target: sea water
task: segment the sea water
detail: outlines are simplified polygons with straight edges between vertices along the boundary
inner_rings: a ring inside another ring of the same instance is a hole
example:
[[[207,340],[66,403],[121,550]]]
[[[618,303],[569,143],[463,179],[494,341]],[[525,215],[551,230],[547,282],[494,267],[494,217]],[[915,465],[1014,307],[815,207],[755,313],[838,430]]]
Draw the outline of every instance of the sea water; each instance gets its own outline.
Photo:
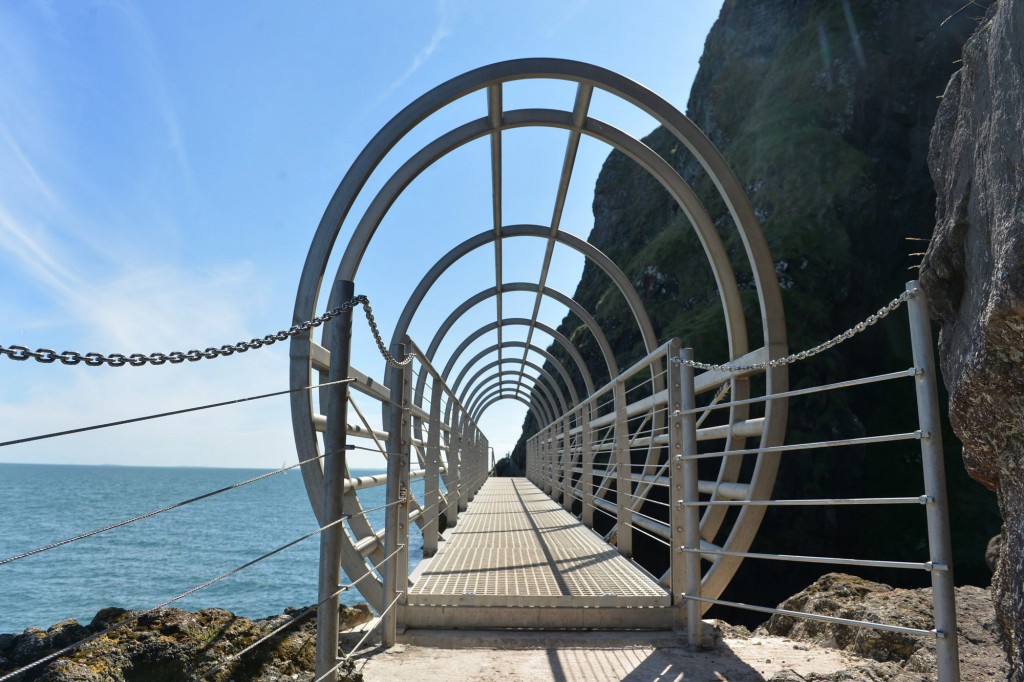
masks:
[[[0,633],[17,633],[29,626],[45,627],[69,617],[87,624],[99,609],[111,606],[145,610],[318,529],[298,468],[256,482],[59,548],[0,565]],[[258,476],[268,470],[15,464],[0,464],[0,560]],[[319,535],[315,535],[171,605],[190,610],[219,607],[251,619],[280,613],[288,606],[303,607],[317,602]],[[364,509],[384,505],[385,488],[380,486],[358,492]],[[422,557],[422,540],[414,523],[410,543],[410,571]],[[343,604],[363,601],[356,588],[341,594]],[[383,528],[384,509],[368,514],[374,529]],[[413,483],[413,493],[422,499],[422,480]],[[381,472],[377,470],[351,470],[355,477]]]

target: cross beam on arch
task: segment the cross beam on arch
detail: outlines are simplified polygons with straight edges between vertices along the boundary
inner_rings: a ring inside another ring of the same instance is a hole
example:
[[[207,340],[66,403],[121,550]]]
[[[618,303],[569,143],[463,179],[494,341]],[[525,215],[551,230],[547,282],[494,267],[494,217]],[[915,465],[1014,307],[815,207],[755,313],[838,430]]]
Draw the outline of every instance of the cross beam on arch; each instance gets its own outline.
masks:
[[[620,267],[593,245],[563,229],[562,215],[581,139],[584,135],[626,155],[666,190],[697,235],[704,259],[716,283],[722,318],[722,332],[730,359],[775,359],[787,354],[784,315],[773,263],[755,213],[741,185],[718,150],[695,125],[667,101],[624,76],[593,65],[562,59],[519,59],[490,65],[459,75],[419,97],[390,120],[359,154],[333,194],[315,233],[300,278],[293,316],[297,323],[339,303],[326,296],[329,261],[338,264],[331,278],[359,281],[360,266],[383,219],[399,197],[430,167],[473,140],[489,140],[493,223],[483,231],[456,244],[414,285],[391,338],[402,339],[408,333],[427,291],[455,263],[486,246],[494,250],[494,286],[456,304],[429,344],[431,363],[444,366],[446,379],[462,361],[459,384],[475,364],[491,361],[469,379],[462,394],[475,401],[475,418],[505,398],[525,403],[536,417],[551,418],[565,404],[587,398],[572,393],[581,384],[589,396],[596,388],[585,360],[566,349],[574,367],[551,361],[555,356],[540,354],[554,369],[544,377],[528,354],[540,352],[533,338],[538,330],[560,342],[556,329],[537,318],[545,296],[573,310],[596,340],[608,375],[613,378],[627,358],[616,358],[595,313],[547,285],[556,244],[585,256],[623,296],[636,330],[649,353],[666,339],[659,339],[639,295]],[[544,225],[506,225],[503,221],[502,134],[512,129],[553,129],[567,131],[567,140],[550,223]],[[666,129],[703,169],[732,221],[716,225],[701,199],[676,169],[641,140],[591,114],[594,92],[603,93],[644,111]],[[487,96],[479,116],[430,140],[403,160],[372,196],[364,192],[370,177],[394,148],[431,115],[480,91]],[[778,455],[760,452],[751,470],[742,469],[738,457],[725,457],[701,485],[712,499],[728,488],[732,499],[760,500],[769,498],[778,465]],[[293,429],[305,484],[315,512],[319,515],[322,483],[321,448],[316,436],[314,396],[298,391],[291,396]],[[729,519],[723,506],[706,506],[701,518],[701,536],[737,552],[749,549],[766,508],[748,504]],[[552,81],[568,82],[576,88],[572,109],[506,109],[503,104],[504,88],[513,82]],[[493,333],[497,341],[467,362],[462,356],[472,344],[464,341],[450,357],[435,360],[444,339],[476,305],[493,298],[496,315],[478,336]],[[545,240],[545,251],[536,282],[505,282],[501,247],[506,240],[521,237]],[[331,330],[326,326],[317,345],[309,338],[292,338],[290,378],[293,389],[311,384],[323,369],[314,362],[317,347],[328,347]],[[752,391],[773,394],[787,390],[787,368],[773,366],[756,385],[742,374],[727,379],[734,400],[749,397]],[[787,419],[785,400],[770,400],[764,409],[764,425],[755,448],[781,444]],[[741,559],[722,555],[704,574],[702,594],[717,598],[736,570]],[[755,328],[749,329],[736,272],[739,267],[756,292]],[[526,318],[503,313],[510,293],[534,295],[533,312]],[[750,436],[730,431],[724,450],[748,449]],[[748,405],[736,405],[729,410],[730,425],[748,420]],[[742,248],[731,254],[725,247],[721,231],[733,230]],[[650,448],[642,470],[649,474],[659,467],[656,448]],[[512,323],[526,328],[526,341],[508,338],[506,331]],[[349,216],[360,198],[366,207],[360,216]],[[414,393],[417,406],[425,399],[422,381]],[[511,364],[505,354],[514,350],[521,359]],[[390,387],[391,373],[384,369],[384,385]],[[355,223],[355,227],[343,235],[342,225]],[[505,386],[507,372],[518,377]],[[567,388],[561,392],[555,375]],[[641,484],[636,493],[650,491]]]

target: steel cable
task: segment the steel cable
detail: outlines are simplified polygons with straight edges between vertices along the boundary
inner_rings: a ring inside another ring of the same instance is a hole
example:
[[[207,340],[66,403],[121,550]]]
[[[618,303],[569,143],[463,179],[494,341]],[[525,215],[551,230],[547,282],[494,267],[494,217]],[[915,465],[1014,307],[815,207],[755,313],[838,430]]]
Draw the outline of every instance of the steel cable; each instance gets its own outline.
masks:
[[[22,559],[115,529],[178,508],[242,487],[266,478],[280,474],[301,466],[307,462],[316,461],[343,451],[338,451],[326,453],[314,458],[272,471],[238,483],[205,493],[195,497],[170,505],[94,530],[16,555],[0,560],[0,566]],[[392,503],[382,506],[343,515],[342,520],[347,519],[391,506],[397,503]]]
[[[330,600],[349,590],[357,585],[372,573],[368,571],[359,578],[345,585],[340,586],[338,590],[316,604],[302,610],[289,621],[265,635],[237,653],[233,654],[216,666],[208,670],[195,680],[204,680],[210,675],[236,660],[280,632],[300,622],[304,617]],[[391,559],[406,546],[401,544],[396,550],[376,565],[378,567]]]
[[[5,682],[43,664],[51,661],[92,641],[141,618],[223,580],[255,564],[279,553],[305,540],[315,536],[345,520],[341,518],[264,554],[239,566],[144,611],[133,613],[123,620],[113,624],[102,630],[9,673],[0,678],[0,682]]]
[[[232,485],[228,486],[130,518],[68,538],[16,555],[0,560],[0,566],[50,550],[130,524],[174,509],[183,507],[198,501],[245,486],[263,479],[286,472],[292,469],[302,466],[305,462],[298,463],[260,475]],[[316,461],[341,451],[334,451],[306,461]]]
[[[232,400],[214,403],[122,420],[56,432],[0,442],[0,447],[3,447],[96,430],[193,412],[236,404],[308,390],[326,387],[343,383],[350,383],[355,380],[347,378],[336,381],[289,389]]]

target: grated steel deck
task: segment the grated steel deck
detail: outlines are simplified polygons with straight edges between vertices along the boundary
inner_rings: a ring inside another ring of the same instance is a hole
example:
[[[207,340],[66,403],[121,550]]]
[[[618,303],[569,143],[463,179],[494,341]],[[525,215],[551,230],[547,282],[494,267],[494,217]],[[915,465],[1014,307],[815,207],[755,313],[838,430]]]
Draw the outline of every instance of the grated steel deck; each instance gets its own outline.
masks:
[[[408,606],[664,607],[669,605],[669,595],[647,575],[524,478],[492,478],[487,480],[441,550],[428,564],[409,592]]]

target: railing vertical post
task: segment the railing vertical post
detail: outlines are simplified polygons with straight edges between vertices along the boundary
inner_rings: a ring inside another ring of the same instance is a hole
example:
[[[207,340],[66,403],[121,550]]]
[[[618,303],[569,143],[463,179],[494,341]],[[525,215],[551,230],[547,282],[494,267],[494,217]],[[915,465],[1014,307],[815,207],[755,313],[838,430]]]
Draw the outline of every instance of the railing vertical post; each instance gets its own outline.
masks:
[[[581,458],[582,468],[581,481],[582,499],[581,519],[585,526],[593,528],[594,505],[593,448],[592,434],[590,426],[591,414],[591,406],[589,402],[580,406],[579,411],[581,430]]]
[[[541,481],[541,490],[546,494],[550,493],[548,476],[547,461],[548,456],[547,439],[547,427],[538,433],[538,466],[539,464],[538,474]]]
[[[911,293],[907,301],[914,362],[917,372],[915,381],[921,437],[921,446],[925,493],[928,499],[926,510],[933,595],[933,606],[937,634],[936,653],[939,682],[960,682],[951,541],[949,527],[947,497],[931,328],[925,297],[916,280],[907,283],[907,290]]]
[[[448,425],[448,430],[444,432],[444,438],[447,448],[446,453],[446,504],[445,511],[447,528],[453,528],[457,525],[458,511],[458,459],[456,451],[455,426],[455,418],[454,413]]]
[[[570,419],[567,414],[564,418],[557,422],[561,425],[562,435],[562,492],[563,496],[562,503],[563,508],[567,511],[571,511],[574,496],[572,482],[572,463],[573,459],[572,454],[571,429]]]
[[[410,444],[410,424],[409,397],[411,365],[393,371],[390,398],[387,448],[388,456],[386,495],[385,535],[385,556],[395,555],[387,561],[383,573],[384,606],[388,606],[397,598],[400,592],[407,592],[408,574],[408,505],[400,501],[408,497],[408,479]],[[382,614],[382,646],[387,647],[394,645],[397,638],[398,623],[397,606]],[[393,345],[391,352],[396,358],[405,358],[407,346],[404,342]]]
[[[465,432],[466,428],[466,415],[460,411],[457,418],[457,429],[454,434],[457,443],[458,481],[458,487],[457,508],[460,513],[464,511],[468,508],[469,469],[470,459],[467,453]]]
[[[667,367],[668,399],[668,449],[666,459],[669,469],[670,561],[669,582],[672,598],[674,629],[683,630],[685,620],[684,609],[689,601],[685,600],[687,555],[683,550],[687,546],[685,532],[686,505],[685,484],[683,473],[683,437],[684,421],[682,411],[683,383],[680,358],[686,357],[680,349],[681,344],[676,337],[670,341]]]
[[[441,424],[440,407],[442,391],[442,382],[435,376],[431,376],[431,396],[428,437],[426,454],[425,471],[424,500],[426,515],[423,527],[423,557],[427,558],[435,555],[438,545],[438,524],[440,497],[439,487],[440,439]]]
[[[324,440],[323,477],[323,497],[321,511],[321,525],[336,524],[320,533],[320,544],[316,660],[316,676],[328,682],[336,682],[338,678],[337,666],[339,625],[339,595],[341,551],[344,528],[340,521],[343,517],[343,496],[346,465],[348,383],[340,383],[327,388],[327,426]],[[341,381],[348,378],[349,373],[352,313],[350,308],[331,321],[329,382]],[[354,295],[354,283],[347,280],[335,280],[331,299],[337,305],[351,300]]]
[[[537,436],[536,434],[526,442],[526,477],[536,485],[539,485],[540,480],[537,474]]]
[[[677,490],[675,486],[678,478],[682,477],[683,509],[683,545],[692,551],[684,553],[685,592],[687,596],[701,597],[700,514],[698,484],[699,479],[697,454],[696,403],[693,367],[684,363],[693,360],[693,350],[688,348],[680,350],[679,356],[669,363],[678,367],[678,374],[673,377],[671,394],[673,402],[678,399],[681,410],[679,419],[681,453],[673,452],[672,481],[674,494]],[[687,630],[688,644],[695,647],[702,644],[701,603],[693,599],[687,599]],[[672,527],[675,534],[677,523]]]
[[[617,513],[616,544],[620,553],[628,557],[632,556],[632,509],[631,454],[629,442],[628,423],[625,386],[624,381],[615,380],[613,387],[615,418],[616,501]]]
[[[467,502],[473,500],[478,489],[480,460],[480,448],[479,435],[475,426],[471,426],[470,429],[470,475],[470,482]]]
[[[553,423],[546,429],[547,439],[547,454],[548,493],[553,500],[556,494],[557,477],[556,473],[557,451],[556,435]]]

